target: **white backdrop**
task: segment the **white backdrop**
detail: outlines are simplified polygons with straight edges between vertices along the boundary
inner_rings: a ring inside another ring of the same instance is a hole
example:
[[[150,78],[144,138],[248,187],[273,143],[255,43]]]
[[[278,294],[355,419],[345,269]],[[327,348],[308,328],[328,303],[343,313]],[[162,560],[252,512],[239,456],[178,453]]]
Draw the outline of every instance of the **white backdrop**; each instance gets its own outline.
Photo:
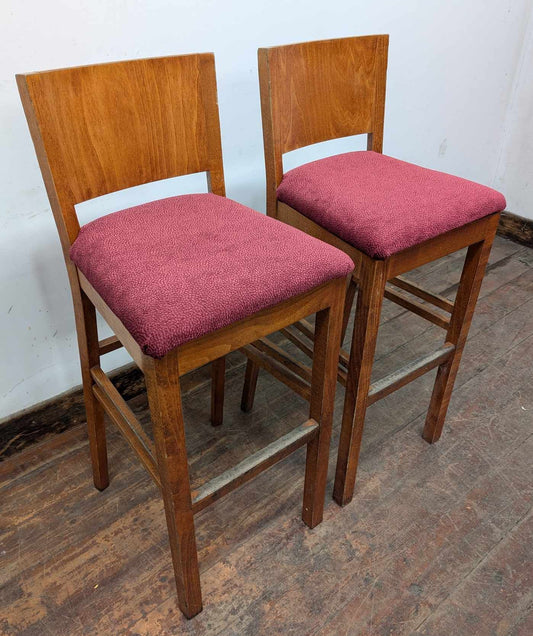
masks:
[[[497,171],[497,180],[495,186],[506,193],[508,210],[525,217],[533,219],[533,9],[531,9],[521,54],[514,77],[509,104],[507,111],[504,130],[502,151]]]
[[[2,136],[0,167],[3,176],[0,194],[0,418],[78,385],[80,380],[70,296],[56,232],[15,85],[14,73],[132,58],[206,51],[216,54],[220,110],[228,196],[264,212],[264,173],[256,53],[258,47],[309,40],[378,33],[390,33],[385,153],[505,189],[513,212],[532,215],[531,192],[523,197],[520,169],[506,170],[506,156],[515,167],[522,162],[521,130],[528,111],[531,132],[531,28],[528,24],[529,0],[375,0],[371,3],[360,0],[266,0],[174,0],[62,0],[3,0],[1,7],[0,108]],[[112,200],[92,202],[83,213],[81,220],[149,198],[179,192],[173,183],[158,191],[128,193]],[[357,140],[342,140],[323,149],[298,154],[296,161],[308,160],[318,152],[335,152],[358,146]],[[108,368],[129,361],[123,351],[108,356]],[[196,188],[194,178],[186,187]],[[529,74],[523,71],[529,59]]]

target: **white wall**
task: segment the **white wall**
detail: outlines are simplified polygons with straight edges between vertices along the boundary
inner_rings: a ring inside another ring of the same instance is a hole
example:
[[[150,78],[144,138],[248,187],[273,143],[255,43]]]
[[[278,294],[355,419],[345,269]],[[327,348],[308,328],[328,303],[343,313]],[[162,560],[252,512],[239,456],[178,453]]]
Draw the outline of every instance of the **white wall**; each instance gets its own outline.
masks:
[[[516,214],[533,220],[533,5],[530,13],[520,59],[517,66],[512,89],[510,102],[505,122],[504,139],[500,161],[498,166],[496,186],[506,193],[507,199],[507,209]]]
[[[528,0],[376,0],[372,3],[362,0],[228,0],[220,3],[213,0],[46,0],[3,0],[1,7],[0,106],[2,137],[0,168],[3,176],[0,194],[0,418],[62,392],[80,382],[72,310],[59,244],[13,77],[15,73],[114,60],[214,50],[217,62],[220,109],[228,196],[264,211],[264,182],[261,127],[256,65],[256,47],[308,40],[374,33],[391,33],[385,149],[389,154],[489,184],[493,182],[501,153],[503,125],[525,32]],[[131,198],[90,206],[83,220],[98,213],[131,204]],[[123,352],[115,352],[108,363],[114,367],[127,361]],[[329,150],[345,149],[347,143],[339,143]],[[140,197],[159,196],[145,191]]]

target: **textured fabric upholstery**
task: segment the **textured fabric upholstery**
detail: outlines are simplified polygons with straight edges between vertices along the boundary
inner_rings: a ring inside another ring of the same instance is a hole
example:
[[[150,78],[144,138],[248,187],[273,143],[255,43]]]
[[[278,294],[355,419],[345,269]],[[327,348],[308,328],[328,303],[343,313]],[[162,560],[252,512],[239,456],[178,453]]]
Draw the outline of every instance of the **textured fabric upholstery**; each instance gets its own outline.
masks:
[[[277,192],[278,198],[331,232],[372,257],[383,258],[490,214],[504,209],[506,203],[503,195],[488,187],[444,173],[431,170],[370,151],[342,154],[309,163],[292,170],[285,174]]]
[[[104,216],[82,227],[70,251],[71,258],[128,330],[146,354],[158,359],[177,346],[302,293],[330,280],[346,276],[353,268],[353,263],[346,254],[293,228],[228,199],[211,194],[196,194],[163,199]]]

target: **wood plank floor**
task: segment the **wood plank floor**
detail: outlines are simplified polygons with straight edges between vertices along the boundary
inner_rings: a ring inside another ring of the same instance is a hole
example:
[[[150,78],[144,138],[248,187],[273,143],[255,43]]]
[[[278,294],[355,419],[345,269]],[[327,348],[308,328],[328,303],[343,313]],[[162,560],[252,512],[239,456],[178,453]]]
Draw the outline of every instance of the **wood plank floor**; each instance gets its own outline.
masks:
[[[441,442],[430,447],[420,437],[434,372],[369,408],[354,502],[342,510],[330,499],[343,394],[339,385],[324,522],[311,532],[300,520],[304,459],[303,449],[198,515],[196,521],[205,611],[189,622],[178,612],[162,503],[152,482],[117,432],[109,425],[111,486],[101,494],[92,487],[85,430],[79,426],[18,453],[0,464],[0,634],[54,635],[265,634],[327,635],[530,636],[533,632],[533,250],[497,237]],[[239,408],[244,368],[237,362],[228,373],[224,426],[215,429],[209,425],[209,386],[203,385],[185,395],[187,438],[193,482],[198,485],[284,433],[307,416],[304,402],[266,374],[261,374],[254,412],[244,415]],[[386,302],[378,346],[375,377],[431,349],[442,339],[442,331]],[[464,254],[458,253],[414,272],[410,277],[436,291],[453,296]],[[144,394],[129,402],[140,417],[148,419]]]

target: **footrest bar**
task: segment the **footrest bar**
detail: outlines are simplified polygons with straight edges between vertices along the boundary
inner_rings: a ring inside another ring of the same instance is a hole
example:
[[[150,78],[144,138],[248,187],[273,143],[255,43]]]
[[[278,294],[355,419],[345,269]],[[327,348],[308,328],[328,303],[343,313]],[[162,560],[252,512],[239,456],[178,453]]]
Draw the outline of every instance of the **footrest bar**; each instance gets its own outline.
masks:
[[[145,467],[157,485],[161,487],[159,475],[154,455],[152,442],[143,430],[138,420],[118,391],[100,367],[93,367],[90,372],[96,385],[93,385],[93,393],[102,405],[105,411],[122,433]]]
[[[115,336],[111,336],[100,341],[99,342],[99,355],[101,356],[118,349],[123,347],[123,346],[119,339]]]
[[[252,345],[246,345],[240,349],[248,358],[266,370],[277,379],[294,391],[304,399],[310,401],[310,384],[293,372],[284,364],[264,353]]]
[[[312,368],[302,363],[288,354],[279,346],[267,338],[261,338],[261,339],[253,342],[252,346],[276,360],[291,372],[299,376],[305,381],[310,383],[312,375]]]
[[[395,286],[403,289],[413,295],[423,300],[432,304],[449,313],[452,313],[455,304],[447,298],[429,291],[418,285],[400,276],[390,279],[390,283]]]
[[[310,358],[313,359],[313,348],[302,338],[298,332],[298,330],[293,324],[287,327],[280,330],[283,335]]]
[[[404,386],[449,359],[455,350],[455,345],[446,343],[443,347],[406,365],[398,370],[384,377],[371,385],[368,396],[368,403],[372,404]]]
[[[298,330],[305,336],[312,341],[314,341],[314,326],[306,320],[303,319],[293,324],[295,325],[293,326]]]
[[[195,513],[242,485],[287,456],[297,449],[305,444],[317,434],[319,426],[315,420],[310,419],[293,430],[247,458],[235,466],[209,481],[197,490],[192,492],[192,506]]]
[[[444,316],[427,305],[425,305],[415,300],[411,300],[408,295],[400,291],[396,291],[392,286],[387,285],[384,294],[385,298],[399,305],[434,324],[446,330],[449,328],[450,321],[449,317]]]
[[[295,323],[292,325],[313,342],[314,342],[314,326],[306,320],[304,319]],[[349,353],[345,350],[341,348],[339,358],[339,363],[347,370],[349,366]],[[339,377],[339,381],[343,382],[342,381],[341,377]],[[345,373],[344,375],[344,385],[345,383]],[[344,372],[339,371],[340,374]]]

